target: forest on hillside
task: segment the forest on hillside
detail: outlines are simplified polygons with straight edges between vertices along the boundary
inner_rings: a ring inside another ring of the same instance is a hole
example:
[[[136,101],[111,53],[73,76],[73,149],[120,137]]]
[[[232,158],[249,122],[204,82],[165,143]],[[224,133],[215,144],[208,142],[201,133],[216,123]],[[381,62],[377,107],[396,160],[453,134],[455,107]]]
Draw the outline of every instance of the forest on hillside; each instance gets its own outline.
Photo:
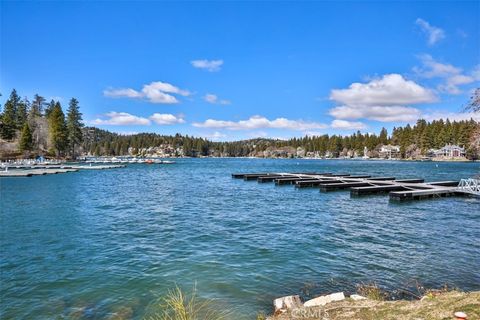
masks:
[[[2,112],[0,116],[0,153],[5,157],[11,156],[18,157],[26,157],[42,155],[59,158],[63,158],[67,157],[74,158],[82,151],[81,144],[83,141],[83,128],[82,115],[79,110],[79,101],[73,97],[69,102],[66,116],[59,101],[52,100],[47,103],[45,98],[36,94],[31,102],[27,97],[22,99],[17,93],[15,89],[13,89],[8,99],[2,107]]]
[[[78,100],[74,98],[70,100],[65,114],[59,101],[52,100],[48,102],[41,96],[36,94],[31,101],[27,98],[21,99],[14,88],[3,106],[0,116],[0,156],[4,159],[10,158],[33,157],[40,155],[55,158],[75,158],[79,156],[118,156],[133,155],[144,156],[152,153],[152,149],[168,149],[171,156],[222,156],[237,157],[270,155],[283,157],[297,155],[296,150],[301,149],[303,155],[328,156],[332,157],[347,156],[363,156],[366,148],[371,156],[375,156],[381,146],[389,144],[399,145],[402,158],[411,158],[426,154],[429,149],[438,149],[448,144],[455,144],[465,147],[469,159],[480,159],[480,124],[474,120],[453,121],[440,119],[428,122],[420,118],[415,124],[394,128],[390,135],[384,127],[377,135],[359,132],[347,136],[335,135],[306,136],[287,140],[263,139],[262,138],[229,142],[215,142],[203,138],[177,134],[173,136],[153,133],[143,133],[132,135],[121,135],[97,128],[84,126]],[[479,89],[471,100],[472,111],[478,111],[478,101]]]
[[[319,156],[329,156],[334,157],[354,155],[363,157],[365,148],[373,153],[383,145],[392,144],[400,146],[400,151],[403,158],[410,158],[415,155],[425,155],[429,149],[438,149],[448,144],[455,144],[464,146],[470,159],[479,159],[480,124],[474,120],[458,121],[441,120],[429,122],[419,119],[414,126],[407,125],[403,127],[394,128],[390,136],[384,127],[378,135],[358,132],[348,136],[334,135],[308,136],[286,140],[265,139],[261,138],[230,142],[214,142],[201,138],[180,135],[168,136],[151,133],[144,133],[132,135],[120,135],[96,128],[86,128],[88,138],[84,142],[84,150],[89,154],[99,156],[114,156],[142,154],[150,148],[167,146],[175,150],[181,148],[184,156],[227,156],[231,157],[264,156],[266,151],[286,151],[274,153],[280,155],[294,154],[297,148],[302,148],[305,154],[314,153]]]

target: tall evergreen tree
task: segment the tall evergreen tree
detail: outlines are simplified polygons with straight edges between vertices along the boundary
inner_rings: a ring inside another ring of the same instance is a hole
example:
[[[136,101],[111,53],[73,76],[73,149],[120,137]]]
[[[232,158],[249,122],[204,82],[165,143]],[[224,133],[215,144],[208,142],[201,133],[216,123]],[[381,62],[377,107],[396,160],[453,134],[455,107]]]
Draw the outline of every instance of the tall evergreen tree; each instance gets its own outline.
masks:
[[[50,113],[48,120],[49,124],[49,128],[50,140],[54,150],[57,156],[61,156],[68,147],[68,133],[66,124],[65,120],[65,116],[59,102],[56,102]]]
[[[32,133],[29,126],[27,122],[25,122],[21,134],[19,146],[20,151],[31,151],[33,148],[33,140]]]
[[[17,127],[17,114],[18,106],[20,102],[20,98],[17,93],[15,89],[13,89],[8,100],[6,101],[3,112],[1,116],[1,123],[0,134],[2,138],[8,140],[12,140],[15,136],[16,131]]]
[[[56,104],[56,103],[53,99],[48,103],[47,104],[45,108],[45,117],[48,119]]]
[[[16,117],[16,121],[17,129],[19,130],[23,129],[25,122],[26,124],[28,112],[30,105],[30,104],[29,100],[25,97],[22,101],[20,101],[18,105]]]
[[[69,103],[69,108],[67,112],[67,124],[68,138],[70,149],[71,155],[74,159],[75,155],[75,147],[79,145],[82,141],[83,136],[82,129],[83,125],[82,120],[82,115],[79,110],[79,102],[74,98],[72,98]]]
[[[386,128],[382,127],[379,137],[379,143],[384,145],[387,144],[388,140],[388,133]]]
[[[31,108],[29,114],[30,117],[32,118],[36,117],[40,117],[42,114],[46,99],[43,97],[35,93],[34,98],[31,104]]]

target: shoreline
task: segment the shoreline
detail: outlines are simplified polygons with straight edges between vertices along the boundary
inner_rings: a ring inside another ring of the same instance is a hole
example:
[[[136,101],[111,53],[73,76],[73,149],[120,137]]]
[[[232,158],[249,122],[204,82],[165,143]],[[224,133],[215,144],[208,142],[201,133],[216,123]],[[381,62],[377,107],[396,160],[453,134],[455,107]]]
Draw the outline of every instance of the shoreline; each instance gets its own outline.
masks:
[[[113,163],[117,162],[122,163],[121,159],[127,158],[130,159],[256,159],[261,160],[261,159],[284,160],[323,160],[336,161],[340,160],[351,161],[356,161],[375,162],[379,161],[388,162],[434,162],[463,163],[480,162],[480,160],[458,159],[431,159],[427,160],[413,159],[395,159],[373,158],[318,158],[296,157],[292,158],[282,157],[220,157],[211,156],[191,157],[186,156],[178,157],[171,156],[167,157],[151,156],[138,157],[136,156],[112,156],[110,157],[97,157],[100,159],[106,159],[103,161],[100,160],[96,163]],[[88,160],[68,160],[60,158],[54,158],[47,161],[43,161],[43,163],[53,162],[51,164],[80,163],[88,163]],[[10,164],[16,164],[20,163],[33,162],[34,166],[37,160],[31,159],[9,159],[0,161],[0,166],[4,166]]]
[[[458,316],[466,315],[465,319],[480,319],[480,291],[463,292],[454,290],[452,291],[438,291],[432,290],[424,294],[420,299],[414,300],[400,300],[390,301],[357,295],[353,295],[336,301],[327,302],[322,304],[320,298],[316,298],[308,301],[304,304],[295,306],[291,308],[276,312],[272,315],[268,316],[260,316],[256,319],[273,320],[292,320],[297,319],[310,320],[317,319],[342,320],[393,319],[398,320],[417,319],[463,319]],[[312,305],[308,306],[308,302],[318,300],[317,305]]]

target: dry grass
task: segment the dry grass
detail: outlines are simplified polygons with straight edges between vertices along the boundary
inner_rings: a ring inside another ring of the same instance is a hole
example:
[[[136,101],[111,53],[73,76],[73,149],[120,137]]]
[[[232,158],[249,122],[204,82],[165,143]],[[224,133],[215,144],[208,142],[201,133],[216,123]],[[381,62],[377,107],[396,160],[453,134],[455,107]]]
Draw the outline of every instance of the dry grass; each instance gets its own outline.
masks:
[[[148,314],[145,318],[148,320],[226,320],[231,318],[232,312],[214,305],[214,300],[206,299],[202,299],[197,296],[197,292],[195,286],[189,294],[183,291],[177,286],[175,289],[169,290],[167,294],[159,298],[150,306]]]
[[[452,320],[454,312],[461,311],[467,313],[469,320],[480,319],[480,292],[476,292],[464,293],[456,291],[444,292],[435,291],[437,294],[422,300],[418,300],[408,301],[404,300],[394,301],[386,301],[366,300],[354,301],[350,299],[331,303],[321,307],[304,308],[300,309],[301,312],[292,312],[275,317],[270,317],[269,320],[316,320],[320,319],[339,320],[371,320],[375,319],[390,320],[409,320],[413,319],[432,320]]]
[[[357,293],[369,299],[379,301],[383,301],[387,299],[388,297],[388,293],[384,291],[375,283],[361,283],[357,285]]]

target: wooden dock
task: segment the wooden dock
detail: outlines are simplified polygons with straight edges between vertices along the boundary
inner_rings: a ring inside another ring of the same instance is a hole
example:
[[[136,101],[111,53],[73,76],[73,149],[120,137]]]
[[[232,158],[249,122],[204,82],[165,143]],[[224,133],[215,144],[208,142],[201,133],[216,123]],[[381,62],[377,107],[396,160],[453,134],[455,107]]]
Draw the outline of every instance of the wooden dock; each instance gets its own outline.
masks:
[[[372,177],[369,175],[360,175],[324,173],[274,173],[235,173],[231,176],[236,179],[242,179],[246,181],[257,181],[261,183],[274,182],[276,186],[287,185],[293,185],[297,188],[317,187],[322,192],[328,192],[349,189],[351,197],[359,197],[368,195],[383,194],[388,193],[390,200],[399,201],[419,199],[469,195],[470,193],[458,187],[460,181],[448,181],[426,182],[422,179],[396,179],[396,177],[387,176],[383,177]]]
[[[0,177],[28,177],[44,175],[53,174],[76,172],[80,170],[102,170],[109,169],[122,168],[126,165],[94,165],[90,166],[82,165],[66,165],[62,166],[56,165],[52,166],[44,165],[42,166],[34,166],[8,167],[8,169],[0,171]]]
[[[48,168],[50,169],[44,169],[16,170],[0,171],[0,177],[28,177],[40,175],[55,174],[63,173],[74,172],[78,171],[78,169],[52,169]]]

